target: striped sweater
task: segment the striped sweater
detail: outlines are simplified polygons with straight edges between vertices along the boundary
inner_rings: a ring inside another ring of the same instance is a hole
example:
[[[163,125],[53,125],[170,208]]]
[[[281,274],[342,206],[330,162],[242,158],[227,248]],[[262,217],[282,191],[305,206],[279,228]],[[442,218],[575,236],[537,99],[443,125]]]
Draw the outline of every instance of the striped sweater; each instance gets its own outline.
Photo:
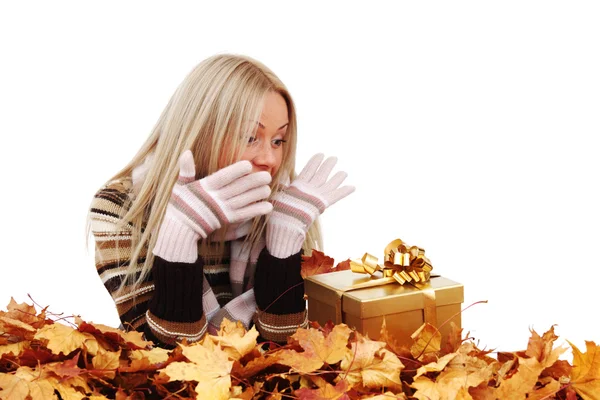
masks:
[[[210,244],[199,247],[199,257],[194,264],[170,262],[156,256],[150,273],[136,289],[131,285],[118,292],[131,256],[131,225],[119,228],[118,224],[126,213],[133,197],[133,186],[130,178],[108,184],[93,197],[90,214],[92,233],[96,242],[95,257],[96,269],[104,285],[113,298],[123,326],[143,332],[147,338],[162,347],[173,347],[177,341],[184,339],[191,341],[199,340],[207,330],[213,332],[217,331],[223,318],[241,321],[247,328],[254,324],[264,340],[283,342],[299,327],[306,327],[308,322],[304,298],[304,285],[300,273],[301,253],[282,259],[271,256],[265,247],[264,241],[250,249],[242,244],[242,239],[226,242],[224,246]],[[149,249],[145,248],[138,257],[138,265],[142,265]]]

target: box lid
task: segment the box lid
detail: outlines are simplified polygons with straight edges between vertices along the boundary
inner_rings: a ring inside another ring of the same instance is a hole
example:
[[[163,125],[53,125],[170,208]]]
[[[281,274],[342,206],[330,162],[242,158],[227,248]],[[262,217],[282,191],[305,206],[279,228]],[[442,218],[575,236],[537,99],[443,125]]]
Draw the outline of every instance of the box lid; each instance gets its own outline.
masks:
[[[394,283],[368,288],[345,291],[355,285],[372,279],[367,275],[355,273],[349,270],[342,271],[310,276],[305,279],[305,289],[309,303],[311,298],[325,303],[334,305],[343,291],[343,297],[342,308],[343,312],[363,318],[367,318],[419,309],[423,309],[425,302],[423,290],[428,289],[434,289],[436,298],[436,306],[440,306],[464,302],[463,285],[443,277],[432,277],[428,283],[419,284],[419,288],[409,284],[401,285]]]

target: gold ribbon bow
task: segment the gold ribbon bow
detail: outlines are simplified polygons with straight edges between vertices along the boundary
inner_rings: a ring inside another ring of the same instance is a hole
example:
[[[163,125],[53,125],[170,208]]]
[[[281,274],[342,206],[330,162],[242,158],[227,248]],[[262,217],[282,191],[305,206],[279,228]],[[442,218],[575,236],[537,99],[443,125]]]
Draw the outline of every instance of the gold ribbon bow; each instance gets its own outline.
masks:
[[[395,239],[387,245],[384,251],[384,262],[382,267],[377,257],[367,253],[360,259],[349,260],[352,272],[369,274],[372,278],[377,271],[382,271],[383,277],[372,281],[359,284],[362,287],[368,287],[381,285],[393,282],[395,281],[402,285],[408,282],[421,283],[430,280],[432,267],[431,262],[425,256],[425,250],[416,246],[408,246],[400,239]]]

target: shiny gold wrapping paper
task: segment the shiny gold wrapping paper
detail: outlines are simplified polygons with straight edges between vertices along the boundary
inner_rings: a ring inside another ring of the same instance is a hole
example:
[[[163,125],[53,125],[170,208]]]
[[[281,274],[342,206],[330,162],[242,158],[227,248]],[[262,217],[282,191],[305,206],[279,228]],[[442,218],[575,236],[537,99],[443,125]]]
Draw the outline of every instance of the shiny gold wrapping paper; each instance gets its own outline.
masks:
[[[344,323],[373,339],[378,339],[384,316],[388,332],[401,344],[412,345],[410,335],[424,323],[426,314],[438,328],[449,318],[461,327],[461,305],[464,300],[463,285],[443,277],[433,277],[427,282],[418,286],[391,284],[347,291],[351,286],[373,280],[369,277],[347,270],[312,276],[305,279],[305,289],[308,299],[308,318],[312,321],[317,321],[323,326],[329,319],[335,323]],[[443,341],[450,330],[450,321],[440,328]]]

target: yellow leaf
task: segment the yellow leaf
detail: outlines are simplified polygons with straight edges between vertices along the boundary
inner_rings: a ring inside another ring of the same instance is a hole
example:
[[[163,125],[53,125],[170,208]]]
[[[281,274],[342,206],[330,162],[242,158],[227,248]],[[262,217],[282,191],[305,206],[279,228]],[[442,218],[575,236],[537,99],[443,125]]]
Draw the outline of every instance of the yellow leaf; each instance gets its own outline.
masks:
[[[446,355],[441,358],[436,362],[429,363],[419,368],[414,378],[416,378],[429,372],[439,372],[443,370],[450,361],[458,355],[457,353],[452,353]]]
[[[257,343],[256,340],[259,334],[254,326],[253,326],[248,332],[240,321],[232,322],[225,318],[222,322],[218,336],[211,336],[212,340],[221,344],[222,349],[229,355],[231,359],[239,360],[254,349]]]
[[[8,326],[24,330],[30,332],[34,332],[36,329],[30,325],[26,323],[19,320],[4,316],[0,316],[0,321],[2,321],[6,327],[7,326]]]
[[[29,347],[26,342],[17,342],[19,343],[14,343],[6,345],[0,345],[0,359],[4,354],[8,354],[11,353],[15,356],[18,356],[24,349]]]
[[[600,392],[600,349],[593,341],[586,341],[587,352],[583,353],[572,343],[569,342],[573,351],[573,367],[571,377],[572,388],[585,400],[597,400]]]
[[[427,353],[439,352],[441,348],[441,333],[435,327],[428,323],[424,323],[420,328],[411,335],[411,337],[415,342],[411,347],[410,351],[413,356],[418,359],[422,359]]]
[[[552,394],[556,394],[561,388],[561,386],[559,382],[553,379],[547,384],[538,390],[532,391],[527,395],[527,400],[537,400],[550,399]]]
[[[346,352],[340,366],[342,370],[347,372],[345,379],[353,386],[362,383],[365,387],[372,388],[377,388],[386,387],[390,389],[401,389],[400,372],[404,366],[395,354],[385,349],[387,343],[369,340],[359,335],[357,342],[352,343],[351,349],[345,348]]]
[[[333,364],[341,361],[347,351],[347,343],[351,330],[346,324],[339,324],[334,327],[327,337],[320,331],[314,328],[304,329],[298,329],[292,338],[298,341],[304,352],[299,353],[293,350],[282,350],[276,354],[280,357],[279,363],[289,366],[302,373],[310,373],[322,367],[324,363]],[[379,348],[386,345],[383,342]]]
[[[121,351],[120,349],[118,352],[104,352],[98,354],[92,358],[92,365],[95,371],[94,372],[98,375],[99,371],[103,377],[104,376],[114,380],[116,370],[119,366],[120,362],[119,362]]]
[[[54,323],[43,327],[35,334],[34,338],[38,340],[43,340],[47,341],[46,347],[51,350],[53,354],[58,354],[62,353],[66,355],[77,349],[83,348],[84,344],[97,346],[97,341],[91,334],[79,332],[79,331],[68,326],[58,323]],[[95,354],[95,352],[90,351],[90,353]]]
[[[168,360],[169,355],[170,351],[166,349],[156,347],[150,350],[135,350],[130,352],[129,357],[132,360],[140,360],[146,358],[148,359],[149,364],[156,364],[164,362]]]
[[[526,394],[533,390],[541,372],[544,370],[545,366],[539,362],[536,358],[526,358],[518,357],[518,367],[516,373],[505,379],[501,379],[498,388],[494,391],[497,398],[510,400],[511,399],[525,399]]]
[[[158,372],[165,372],[169,377],[169,381],[194,381],[198,382],[195,390],[201,398],[213,399],[217,400],[229,398],[231,383],[230,374],[233,362],[228,360],[228,355],[212,342],[209,338],[205,338],[202,342],[189,346],[181,344],[183,355],[192,362],[174,362]]]
[[[54,393],[54,389],[50,383],[45,379],[40,379],[40,372],[27,367],[20,367],[12,374],[0,374],[0,386],[2,389],[0,392],[0,399],[21,400],[39,400],[58,399]]]

